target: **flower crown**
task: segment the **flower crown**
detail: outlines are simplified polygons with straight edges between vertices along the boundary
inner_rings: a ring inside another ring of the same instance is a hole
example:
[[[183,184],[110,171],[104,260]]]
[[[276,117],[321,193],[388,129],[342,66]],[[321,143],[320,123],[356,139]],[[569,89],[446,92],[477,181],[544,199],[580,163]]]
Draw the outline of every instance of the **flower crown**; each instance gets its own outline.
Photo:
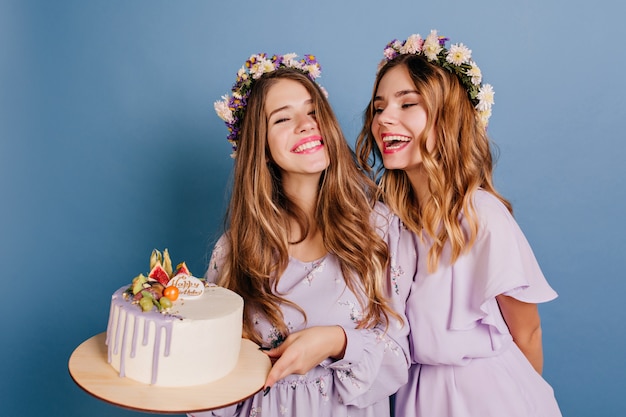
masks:
[[[214,107],[217,114],[225,123],[229,132],[227,139],[231,143],[233,151],[230,157],[235,158],[237,153],[241,124],[245,114],[248,99],[255,81],[263,75],[274,71],[280,68],[294,68],[301,71],[314,81],[321,75],[321,68],[314,55],[306,55],[300,60],[296,54],[274,55],[269,57],[264,53],[260,53],[251,56],[238,71],[236,83],[232,86],[232,96],[224,95],[221,100],[215,102]],[[321,87],[324,94],[326,95],[325,90]]]
[[[409,54],[424,55],[429,62],[436,64],[450,72],[456,74],[467,91],[469,97],[479,114],[481,120],[486,128],[491,114],[491,108],[494,103],[494,94],[493,87],[489,84],[482,84],[482,74],[480,69],[471,58],[472,51],[462,43],[451,45],[450,49],[445,48],[445,43],[450,39],[438,35],[436,30],[432,30],[425,40],[418,34],[413,34],[405,41],[394,40],[388,43],[384,51],[384,58],[380,63],[378,70],[397,56],[403,54]]]

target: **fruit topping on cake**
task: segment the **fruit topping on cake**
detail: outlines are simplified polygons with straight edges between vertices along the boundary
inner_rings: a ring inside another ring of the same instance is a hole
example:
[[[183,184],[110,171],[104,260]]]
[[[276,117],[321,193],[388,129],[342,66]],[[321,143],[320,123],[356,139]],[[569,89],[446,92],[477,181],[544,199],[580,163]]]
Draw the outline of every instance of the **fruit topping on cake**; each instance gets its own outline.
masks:
[[[180,298],[193,298],[202,294],[204,290],[204,282],[193,276],[184,262],[179,263],[173,272],[171,259],[167,248],[162,253],[154,248],[150,257],[149,272],[147,276],[142,273],[135,277],[126,292],[126,297],[136,303],[144,312],[152,311],[155,306],[159,312],[166,312],[172,308],[174,302]]]
[[[170,279],[169,275],[166,271],[161,264],[156,264],[150,271],[148,275],[148,277],[153,279],[164,285],[167,285]]]
[[[163,296],[171,300],[172,301],[176,301],[179,295],[179,291],[177,287],[175,286],[169,286],[163,290]]]
[[[177,265],[176,271],[174,275],[184,274],[185,275],[190,275],[191,277],[192,273],[189,270],[185,262],[182,262]]]

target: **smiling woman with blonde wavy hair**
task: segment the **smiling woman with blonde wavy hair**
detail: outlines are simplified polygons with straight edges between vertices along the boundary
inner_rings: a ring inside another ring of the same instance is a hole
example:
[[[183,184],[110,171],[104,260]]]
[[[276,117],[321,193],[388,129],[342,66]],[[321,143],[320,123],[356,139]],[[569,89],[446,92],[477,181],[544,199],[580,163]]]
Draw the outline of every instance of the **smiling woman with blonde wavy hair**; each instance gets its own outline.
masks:
[[[510,203],[496,191],[492,180],[493,165],[492,150],[486,130],[493,102],[493,87],[482,82],[482,73],[471,57],[471,51],[464,44],[453,44],[448,50],[445,38],[432,31],[428,37],[413,35],[403,42],[395,40],[387,45],[364,118],[365,123],[356,144],[360,162],[379,182],[384,201],[415,234],[419,263],[406,306],[411,332],[412,365],[408,383],[397,392],[396,415],[407,417],[469,417],[557,417],[561,414],[552,389],[541,375],[543,363],[541,327],[537,304],[555,299],[557,295],[547,282],[527,241],[513,217]],[[382,174],[374,169],[378,159],[385,165]]]

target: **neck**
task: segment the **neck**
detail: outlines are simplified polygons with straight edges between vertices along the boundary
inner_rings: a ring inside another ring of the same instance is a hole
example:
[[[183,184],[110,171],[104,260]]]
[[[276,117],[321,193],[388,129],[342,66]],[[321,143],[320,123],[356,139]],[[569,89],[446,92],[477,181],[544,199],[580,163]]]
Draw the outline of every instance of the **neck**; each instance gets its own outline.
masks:
[[[418,169],[407,171],[406,172],[413,189],[417,196],[419,202],[426,201],[430,194],[428,186],[428,178],[426,173],[421,164]]]
[[[321,174],[315,175],[283,175],[283,187],[286,194],[287,195],[306,213],[309,219],[313,221],[319,192],[319,182]]]
[[[300,209],[302,209],[308,218],[309,226],[308,234],[304,240],[296,244],[289,245],[289,252],[290,256],[305,262],[316,260],[320,258],[326,254],[326,249],[324,245],[322,232],[317,228],[315,216],[319,192],[319,185],[320,175],[291,175],[283,177],[283,185],[285,192]],[[290,241],[294,241],[300,238],[302,231],[299,224],[293,219],[291,219],[291,232]]]

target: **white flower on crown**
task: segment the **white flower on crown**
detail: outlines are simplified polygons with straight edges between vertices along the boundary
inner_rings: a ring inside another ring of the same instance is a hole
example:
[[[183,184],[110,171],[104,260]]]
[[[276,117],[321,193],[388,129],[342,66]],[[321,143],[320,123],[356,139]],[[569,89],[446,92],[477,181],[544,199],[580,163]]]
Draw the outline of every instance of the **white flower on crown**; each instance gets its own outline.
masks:
[[[455,65],[459,66],[466,63],[470,62],[471,58],[471,50],[464,45],[464,44],[460,43],[460,44],[452,44],[446,57],[446,61]]]
[[[490,118],[492,113],[491,108],[487,108],[489,109],[483,110],[478,112],[481,121],[484,126],[487,127],[489,119]]]
[[[478,95],[477,93],[477,98],[479,102],[476,108],[479,112],[486,110],[490,110],[494,102],[494,94],[493,87],[489,84],[484,84],[479,90]]]
[[[234,119],[232,110],[228,106],[229,101],[229,97],[227,95],[223,95],[222,100],[214,102],[214,108],[218,116],[224,121],[228,123],[233,123]]]
[[[265,58],[260,58],[258,62],[252,66],[250,71],[254,79],[260,78],[263,74],[274,71],[275,67],[273,62]]]
[[[256,63],[250,67],[249,72],[251,77],[256,80],[257,79],[263,74],[261,67],[262,66],[258,63]]]
[[[404,44],[400,49],[400,53],[405,54],[415,54],[419,53],[422,49],[424,42],[419,34],[414,34],[409,37]]]
[[[292,53],[291,54],[287,54],[283,56],[282,65],[292,68],[302,69],[302,64],[296,59],[297,55]]]
[[[431,61],[436,60],[438,55],[441,51],[443,49],[439,42],[439,39],[436,30],[432,30],[424,42],[423,47],[423,52],[427,59]]]
[[[311,64],[310,65],[306,65],[303,69],[309,73],[311,77],[316,78],[318,78],[321,74],[321,70],[319,66],[315,64]]]
[[[251,77],[256,80],[262,76],[266,72],[272,71],[267,64],[268,62],[263,56],[259,55],[252,55],[249,60],[251,63],[250,67],[248,71]],[[246,70],[245,65],[241,70]],[[269,64],[272,65],[270,60]]]
[[[396,52],[393,48],[389,47],[390,48],[386,48],[383,53],[385,58],[388,60],[389,60],[393,59],[396,55],[397,54]]]
[[[471,68],[467,70],[466,74],[471,77],[471,80],[472,84],[479,86],[482,80],[482,73],[480,69],[476,64],[474,61],[470,61],[469,66],[470,64]]]

